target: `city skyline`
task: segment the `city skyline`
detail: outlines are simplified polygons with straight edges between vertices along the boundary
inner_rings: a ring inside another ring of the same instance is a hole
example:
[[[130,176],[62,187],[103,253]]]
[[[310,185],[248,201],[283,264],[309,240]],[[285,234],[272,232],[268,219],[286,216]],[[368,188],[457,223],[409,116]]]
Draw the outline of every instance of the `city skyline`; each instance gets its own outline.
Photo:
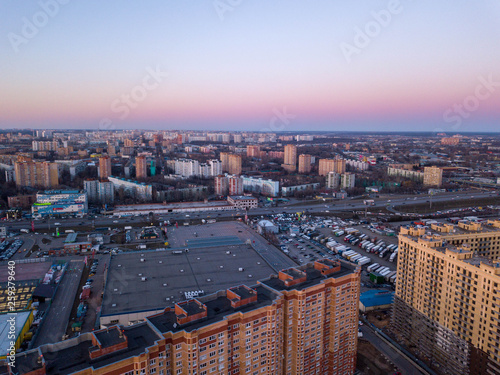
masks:
[[[5,74],[0,76],[3,98],[0,102],[0,128],[77,128],[109,130],[133,128],[271,131],[412,131],[446,132],[497,131],[500,112],[500,51],[495,46],[500,27],[496,21],[500,6],[492,0],[470,3],[443,2],[381,1],[342,5],[321,1],[313,7],[298,1],[252,2],[232,2],[221,0],[202,4],[191,1],[182,3],[150,1],[146,5],[91,1],[83,3],[47,0],[18,3],[7,2],[0,5],[1,22],[0,63]]]

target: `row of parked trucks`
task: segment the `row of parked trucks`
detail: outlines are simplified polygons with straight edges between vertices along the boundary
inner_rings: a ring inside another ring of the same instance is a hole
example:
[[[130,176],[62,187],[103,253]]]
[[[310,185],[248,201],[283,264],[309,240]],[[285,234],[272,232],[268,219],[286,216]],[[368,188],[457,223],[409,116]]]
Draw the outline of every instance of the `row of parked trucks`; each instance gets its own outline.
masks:
[[[398,246],[394,244],[386,244],[384,240],[375,238],[371,239],[365,234],[357,235],[353,234],[349,234],[345,236],[344,241],[359,247],[367,252],[377,254],[381,259],[389,255],[389,261],[393,263],[396,259],[398,250]]]
[[[339,255],[348,260],[361,266],[367,265],[367,272],[375,274],[374,282],[378,283],[389,282],[394,283],[396,280],[396,271],[392,271],[387,267],[382,266],[377,263],[369,264],[373,262],[370,257],[361,254],[354,250],[349,246],[357,246],[368,252],[378,255],[381,259],[390,253],[389,261],[394,262],[397,255],[397,245],[386,245],[384,241],[376,238],[371,239],[366,235],[353,228],[348,228],[344,229],[335,229],[332,231],[335,236],[340,232],[345,233],[344,242],[351,244],[348,246],[340,243],[330,236],[325,246],[334,253]]]

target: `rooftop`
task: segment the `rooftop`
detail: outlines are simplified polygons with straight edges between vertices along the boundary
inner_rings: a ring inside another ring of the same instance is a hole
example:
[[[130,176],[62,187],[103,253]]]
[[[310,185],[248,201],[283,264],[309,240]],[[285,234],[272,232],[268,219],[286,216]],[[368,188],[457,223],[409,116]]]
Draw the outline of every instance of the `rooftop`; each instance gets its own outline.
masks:
[[[207,202],[184,202],[164,204],[149,204],[127,205],[121,205],[115,206],[114,211],[118,213],[121,211],[128,211],[132,209],[140,211],[147,210],[159,210],[185,208],[210,207],[227,206],[229,205],[227,201],[211,201]]]
[[[262,283],[268,286],[277,291],[290,290],[302,290],[319,283],[322,280],[328,278],[312,266],[308,266],[306,267],[301,267],[298,269],[304,271],[307,277],[306,281],[298,284],[287,286],[283,280],[274,275],[270,278],[266,280],[262,280]],[[339,271],[329,275],[329,277],[335,278],[339,278],[355,272],[356,266],[345,262],[341,262]],[[286,270],[287,275],[290,269]]]
[[[197,299],[207,307],[207,317],[181,326],[177,324],[176,316],[174,311],[166,311],[162,313],[148,317],[147,320],[151,322],[159,331],[163,333],[172,331],[173,332],[184,330],[190,332],[210,324],[223,320],[225,316],[238,312],[247,312],[264,306],[271,305],[274,300],[278,297],[278,294],[260,285],[256,285],[251,287],[257,291],[257,301],[237,308],[231,308],[231,302],[226,296],[225,291]]]
[[[160,339],[159,335],[145,323],[141,323],[129,327],[123,328],[124,334],[127,338],[127,347],[119,351],[93,359],[90,356],[90,349],[94,346],[91,334],[85,334],[81,336],[80,343],[74,346],[69,346],[74,342],[65,341],[57,344],[68,343],[68,346],[59,350],[48,351],[51,347],[55,347],[55,345],[41,347],[42,352],[46,361],[46,373],[55,375],[73,373],[82,370],[91,366],[97,369],[129,357],[137,355],[144,352],[145,348],[153,345],[155,341]],[[21,370],[24,361],[18,361],[19,365],[17,369]],[[100,338],[104,338],[104,334],[97,333]]]
[[[0,314],[0,355],[4,356],[9,350],[11,338],[9,337],[10,329],[10,324],[9,319],[13,317],[13,315],[4,314]],[[15,316],[14,324],[15,328],[15,334],[16,340],[21,331],[24,325],[32,312],[30,311],[24,311],[22,312],[18,312]]]
[[[210,238],[212,247],[202,247],[196,248],[196,242],[192,240],[189,245],[190,251],[174,255],[172,251],[148,251],[117,254],[111,259],[104,294],[102,309],[102,316],[121,314],[126,312],[149,311],[162,309],[166,306],[185,300],[184,292],[204,290],[205,294],[211,293],[254,280],[263,279],[275,272],[255,251],[251,246],[242,244],[228,245],[216,238]],[[146,281],[142,281],[142,277],[146,277]]]
[[[18,355],[16,363],[16,372],[23,374],[41,367],[41,361],[45,361],[46,373],[55,374],[64,374],[77,372],[90,367],[97,369],[130,357],[139,355],[163,337],[159,333],[183,331],[189,332],[219,321],[234,313],[251,311],[271,304],[280,297],[281,293],[268,286],[269,281],[278,279],[275,275],[267,279],[262,280],[250,288],[242,285],[231,288],[231,292],[248,293],[252,290],[256,293],[256,299],[246,304],[233,307],[229,298],[227,290],[220,290],[216,293],[187,301],[181,304],[185,312],[189,314],[196,314],[202,311],[207,313],[179,326],[178,322],[179,304],[174,308],[165,308],[163,312],[149,317],[143,322],[125,328],[118,326],[103,330],[83,334],[76,338],[48,345],[44,345],[37,349]],[[292,289],[302,289],[309,286],[316,285],[329,278],[341,277],[354,272],[356,268],[343,262],[340,270],[327,276],[323,275],[315,269],[318,264],[310,264],[297,268],[307,274],[308,280]],[[111,352],[102,350],[110,347],[114,347]],[[34,354],[43,353],[43,359]]]
[[[252,196],[237,195],[233,195],[229,197],[234,200],[249,200],[249,199],[253,200],[257,200],[258,199]]]
[[[360,294],[360,302],[366,307],[372,307],[377,306],[388,305],[392,303],[394,296],[394,292],[386,290],[370,290]]]

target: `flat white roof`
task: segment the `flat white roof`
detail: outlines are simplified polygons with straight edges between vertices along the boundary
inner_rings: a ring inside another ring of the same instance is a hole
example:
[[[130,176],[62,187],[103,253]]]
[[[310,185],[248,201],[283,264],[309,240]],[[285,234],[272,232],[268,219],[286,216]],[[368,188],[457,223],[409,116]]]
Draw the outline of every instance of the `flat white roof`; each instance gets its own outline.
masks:
[[[22,312],[18,312],[15,314],[10,315],[8,314],[0,314],[0,355],[4,356],[10,348],[10,341],[16,341],[23,327],[30,315],[32,311],[26,311]],[[11,325],[9,321],[10,317],[15,319],[15,333],[16,339],[12,340],[8,338],[9,332]]]

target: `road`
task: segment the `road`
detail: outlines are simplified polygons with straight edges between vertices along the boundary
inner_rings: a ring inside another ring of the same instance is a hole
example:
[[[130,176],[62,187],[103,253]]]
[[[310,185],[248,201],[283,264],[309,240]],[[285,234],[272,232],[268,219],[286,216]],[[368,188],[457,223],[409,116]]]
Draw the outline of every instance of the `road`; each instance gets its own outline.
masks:
[[[94,280],[91,287],[91,293],[90,297],[87,301],[88,305],[88,309],[82,325],[82,332],[89,332],[93,330],[95,326],[97,315],[101,308],[102,303],[102,299],[101,295],[104,289],[104,282],[105,284],[104,273],[105,267],[109,266],[110,259],[110,255],[100,255],[95,257],[99,260],[96,275],[88,277]]]
[[[364,325],[360,327],[363,334],[363,338],[370,342],[371,344],[381,352],[405,375],[418,375],[427,374],[418,370],[418,368],[410,361],[407,358],[400,354],[378,336],[376,334],[370,326]]]
[[[66,332],[74,300],[77,293],[84,265],[83,259],[72,259],[69,263],[65,274],[61,280],[57,291],[53,300],[49,311],[43,322],[37,337],[35,345],[32,347],[37,347],[44,344],[61,341],[62,337]]]
[[[358,211],[366,208],[362,200],[353,200],[348,199],[340,201],[327,201],[323,204],[313,203],[308,203],[293,205],[281,205],[278,207],[268,207],[252,209],[248,214],[257,216],[283,212],[292,213],[307,210],[308,213],[321,213],[328,212],[332,213],[346,211]],[[467,192],[458,192],[437,194],[431,197],[427,194],[421,194],[413,196],[400,196],[388,197],[391,199],[381,198],[374,199],[375,205],[369,208],[378,208],[406,204],[410,205],[425,203],[430,201],[434,202],[467,200],[473,198],[481,198],[498,196],[498,193],[488,192],[469,191]],[[76,229],[83,225],[88,226],[92,225],[92,219],[85,218],[81,219],[77,218],[69,218],[64,220],[60,219],[51,219],[49,223],[45,221],[35,221],[35,230],[55,229],[55,223],[59,222],[58,228]],[[116,225],[118,220],[120,225],[145,224],[145,216],[133,217],[126,217],[119,219],[111,217],[100,217],[93,219],[96,227],[108,226],[112,226]],[[190,213],[189,220],[196,219],[214,219],[226,217],[244,217],[244,211],[236,212],[232,210],[231,211]],[[4,223],[12,229],[18,229],[30,227],[30,222],[25,219],[20,221],[8,221]],[[162,219],[166,219],[182,222],[187,219],[185,213],[173,213],[166,215],[161,215]]]

